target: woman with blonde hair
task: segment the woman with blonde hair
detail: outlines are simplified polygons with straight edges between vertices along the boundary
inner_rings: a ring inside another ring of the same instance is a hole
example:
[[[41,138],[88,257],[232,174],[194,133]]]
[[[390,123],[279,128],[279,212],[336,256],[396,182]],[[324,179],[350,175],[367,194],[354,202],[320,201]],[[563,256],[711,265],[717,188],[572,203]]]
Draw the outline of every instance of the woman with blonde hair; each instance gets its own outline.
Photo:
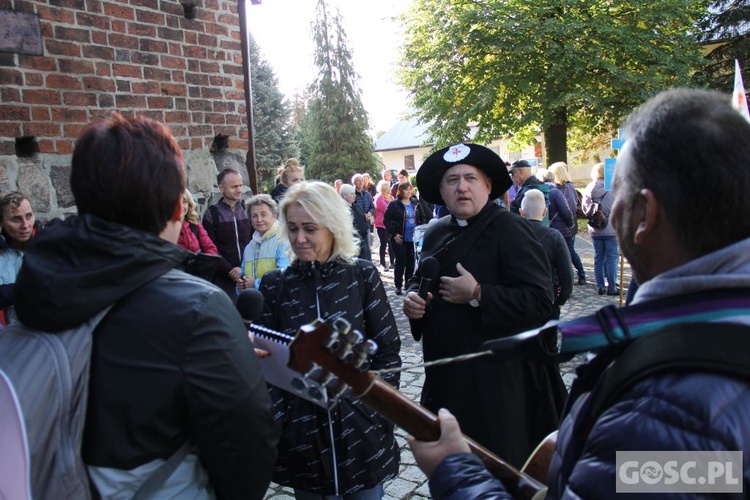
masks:
[[[617,296],[620,292],[617,283],[617,263],[619,255],[618,245],[613,227],[608,219],[606,226],[602,229],[595,229],[588,225],[588,230],[592,240],[595,253],[594,272],[599,295],[606,295]],[[608,218],[614,201],[614,195],[604,188],[604,163],[597,163],[592,167],[591,174],[592,180],[584,190],[582,207],[585,213],[589,211],[594,203],[598,203]]]
[[[177,245],[190,251],[195,253],[200,252],[211,255],[218,255],[218,250],[201,223],[199,216],[196,210],[197,206],[189,190],[185,189],[182,199],[183,215],[183,222],[180,234],[178,238]]]
[[[289,240],[292,262],[286,269],[268,271],[259,285],[266,303],[259,324],[295,336],[301,327],[319,318],[327,322],[342,319],[348,321],[352,328],[377,344],[378,348],[371,360],[371,370],[401,367],[400,340],[395,320],[377,270],[371,262],[355,258],[359,251],[349,206],[330,184],[315,181],[293,184],[286,193],[279,208],[280,238]],[[301,499],[331,497],[364,500],[383,498],[383,482],[396,476],[399,468],[399,450],[394,436],[392,424],[358,400],[342,396],[334,409],[329,410],[274,386],[269,386],[276,418],[282,429],[273,481],[294,489],[296,497]],[[396,372],[382,376],[391,385],[398,387],[400,377]]]
[[[279,182],[274,188],[271,193],[271,197],[278,203],[280,203],[287,189],[291,186],[299,182],[304,181],[304,169],[296,158],[289,158],[286,162],[282,169],[280,169]]]
[[[553,180],[558,190],[562,192],[569,207],[574,217],[574,223],[566,232],[565,228],[557,228],[563,236],[569,249],[572,264],[577,272],[577,281],[578,285],[586,285],[585,271],[580,258],[575,249],[575,237],[578,231],[577,218],[578,194],[570,178],[565,162],[556,162],[551,165],[548,170],[554,176]]]

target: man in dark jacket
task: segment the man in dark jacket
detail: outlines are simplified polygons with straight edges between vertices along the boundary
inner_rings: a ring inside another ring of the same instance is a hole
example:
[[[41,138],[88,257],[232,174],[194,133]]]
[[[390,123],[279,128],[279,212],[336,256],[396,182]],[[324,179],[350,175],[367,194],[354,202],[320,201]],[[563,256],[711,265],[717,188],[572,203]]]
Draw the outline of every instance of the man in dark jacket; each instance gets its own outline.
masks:
[[[548,477],[548,498],[612,498],[626,484],[674,498],[713,493],[750,491],[750,422],[750,380],[719,365],[722,359],[739,361],[738,366],[748,366],[746,347],[716,346],[728,330],[748,331],[750,313],[746,306],[750,281],[750,169],[744,168],[750,161],[750,124],[731,106],[729,96],[698,90],[674,89],[652,98],[631,116],[625,126],[626,143],[618,157],[613,186],[615,200],[610,217],[623,253],[628,259],[639,285],[631,307],[618,310],[619,331],[641,338],[612,345],[605,338],[598,356],[578,370],[579,376],[571,389],[570,413],[562,423]],[[412,443],[417,461],[430,478],[434,498],[510,498],[504,486],[490,475],[468,450],[454,418],[444,411],[441,415],[442,436],[437,443]],[[703,340],[690,355],[712,354],[715,362],[677,371],[666,366],[623,388],[598,414],[593,411],[603,381],[622,370],[621,359],[633,360],[629,353],[664,336],[664,325],[672,326],[672,344],[664,344],[660,355],[683,351],[685,336]],[[702,457],[728,451],[738,451],[746,458],[731,470],[721,461],[722,473],[710,483],[699,467],[713,467]],[[592,329],[582,340],[613,335],[611,327],[595,318],[579,318],[570,324],[590,324]],[[668,459],[642,455],[646,449],[677,453]],[[561,324],[557,326],[564,347],[573,326]],[[633,470],[633,458],[621,463],[620,453],[627,450],[643,468]],[[664,460],[672,460],[679,475],[668,474]]]
[[[159,466],[187,442],[191,449],[153,497],[262,499],[270,481],[279,433],[272,417],[268,392],[241,317],[222,290],[179,269],[196,256],[175,245],[180,231],[185,177],[181,150],[165,125],[145,118],[126,119],[117,114],[94,123],[84,130],[73,152],[70,184],[80,214],[49,225],[28,246],[18,278],[16,308],[19,319],[25,326],[45,332],[59,332],[79,325],[112,305],[94,332],[87,411],[82,452],[91,481],[102,498],[130,497]]]
[[[492,201],[502,195],[511,184],[505,165],[499,156],[487,148],[476,144],[457,144],[432,154],[418,170],[417,179],[422,196],[428,201],[448,206],[451,215],[431,224],[425,232],[419,268],[410,282],[404,302],[404,313],[413,321],[412,331],[423,332],[424,360],[431,361],[479,351],[484,341],[508,335],[543,324],[550,316],[554,300],[547,257],[525,221]],[[549,375],[545,367],[520,359],[502,360],[487,358],[427,367],[421,402],[432,412],[444,407],[457,414],[468,435],[519,468],[539,440],[557,427],[566,389]],[[439,261],[439,275],[426,301],[417,294],[425,260],[432,256]]]
[[[560,307],[565,304],[572,293],[573,285],[573,274],[568,247],[562,235],[559,231],[543,225],[542,221],[547,209],[542,191],[530,190],[524,198],[521,207],[521,216],[528,220],[537,240],[544,249],[552,271],[552,284],[555,295],[554,309],[549,319],[560,319]]]
[[[207,233],[218,249],[221,260],[214,276],[213,282],[225,291],[232,300],[236,302],[236,286],[241,274],[241,265],[243,253],[252,236],[252,227],[245,211],[242,195],[243,180],[241,174],[235,169],[227,168],[218,174],[217,181],[222,197],[205,211],[202,222]]]

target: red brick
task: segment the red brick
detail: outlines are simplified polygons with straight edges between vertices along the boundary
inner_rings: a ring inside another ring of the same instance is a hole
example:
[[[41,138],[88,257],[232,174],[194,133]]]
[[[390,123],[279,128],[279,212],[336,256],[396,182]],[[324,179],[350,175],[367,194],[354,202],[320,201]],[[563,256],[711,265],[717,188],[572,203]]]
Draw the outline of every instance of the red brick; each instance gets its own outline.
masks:
[[[164,41],[148,39],[142,39],[139,41],[139,45],[138,49],[144,52],[165,54],[168,53],[168,44]]]
[[[60,124],[49,122],[28,122],[23,124],[24,136],[45,137],[60,137],[62,132]]]
[[[17,137],[21,137],[21,130],[20,123],[9,123],[0,123],[0,137],[11,137],[15,138]]]
[[[200,64],[201,72],[208,74],[220,74],[220,65],[213,61],[201,61]]]
[[[95,74],[95,67],[94,62],[86,60],[57,59],[59,71],[64,74]]]
[[[174,83],[184,83],[185,81],[185,75],[186,75],[185,71],[175,70],[176,71],[172,71],[171,78]]]
[[[39,153],[46,154],[52,154],[56,153],[55,141],[48,139],[40,139],[36,141],[36,146]]]
[[[145,52],[132,52],[131,61],[135,64],[142,65],[157,66],[161,66],[159,60],[159,55]]]
[[[229,78],[226,78],[220,75],[209,75],[209,79],[210,85],[220,87],[230,87],[232,82]]]
[[[221,41],[218,48],[222,50],[234,53],[241,51],[241,44],[238,37],[238,41],[229,41],[225,39]]]
[[[80,12],[76,14],[76,25],[84,27],[90,27],[106,31],[110,30],[111,25],[109,17],[94,14],[90,12]]]
[[[147,80],[162,81],[171,81],[171,73],[169,70],[158,68],[143,68],[143,78]]]
[[[207,52],[206,48],[200,46],[192,45],[190,46],[185,46],[183,51],[185,56],[186,57],[200,59],[207,59]]]
[[[205,123],[210,123],[216,125],[223,125],[226,123],[224,114],[214,113],[206,113],[205,118]]]
[[[178,85],[163,83],[161,86],[161,91],[163,95],[172,96],[182,96],[186,95],[186,87],[183,85]]]
[[[31,112],[32,116],[31,119],[35,121],[51,121],[52,117],[51,112],[51,108],[47,107],[35,106],[31,108]]]
[[[219,100],[223,98],[221,90],[217,88],[211,87],[202,87],[201,92],[201,96],[205,99],[212,99]]]
[[[52,74],[47,76],[46,81],[46,87],[49,89],[81,89],[81,82],[78,78],[65,75],[57,74]]]
[[[187,59],[188,71],[193,72],[200,72],[200,61],[199,61],[195,59]]]
[[[81,55],[80,45],[78,44],[49,39],[44,40],[46,51],[46,53],[52,56],[57,55],[61,55],[73,57],[80,57]]]
[[[109,33],[105,31],[93,31],[92,34],[92,43],[96,45],[108,45]]]
[[[72,154],[74,147],[75,141],[73,140],[60,139],[55,141],[55,147],[57,154]]]
[[[236,125],[244,125],[246,122],[246,118],[245,109],[243,105],[234,112],[230,114],[226,115],[227,124]]]
[[[104,14],[109,17],[118,18],[116,19],[135,20],[135,12],[133,8],[120,4],[115,4],[106,2],[108,3],[103,3]]]
[[[138,38],[132,36],[121,34],[110,34],[108,38],[110,45],[115,48],[122,48],[126,49],[139,50],[139,42]]]
[[[72,10],[49,6],[38,1],[36,4],[37,13],[43,21],[54,21],[63,24],[74,25],[76,12]]]
[[[203,74],[199,73],[190,73],[186,75],[186,83],[193,85],[201,85],[205,86],[209,85],[209,80],[208,75]]]
[[[86,0],[86,12],[94,13],[98,14],[103,12],[103,8],[101,0]]]
[[[20,103],[21,101],[21,93],[20,89],[16,88],[4,87],[0,86],[0,102],[5,103],[13,103],[11,102]]]
[[[196,32],[191,32],[189,31],[184,33],[184,40],[185,44],[191,45],[195,45],[197,43],[197,39],[198,35]],[[184,54],[184,50],[183,48],[183,52]]]
[[[176,124],[171,122],[166,118],[164,124],[167,124],[175,137],[184,137],[187,133],[187,129],[184,125]]]
[[[96,76],[112,76],[111,64],[106,62],[96,62],[95,67],[96,65]]]
[[[56,26],[54,36],[59,39],[69,41],[83,43],[89,43],[91,39],[89,30],[83,29],[79,29],[66,26]]]
[[[229,32],[227,26],[216,23],[206,23],[205,26],[206,32],[209,33],[224,37],[228,36]]]
[[[153,10],[159,10],[164,7],[166,7],[165,3],[162,3],[158,0],[137,0],[132,2],[139,6],[139,7],[148,9]],[[166,2],[166,4],[170,4],[173,2]]]
[[[141,9],[136,11],[136,20],[142,23],[157,25],[165,25],[165,15],[157,11],[150,11]]]
[[[86,124],[64,124],[63,128],[64,130],[63,137],[70,138],[76,138],[80,135],[84,128],[85,128]],[[107,113],[101,113],[102,114],[94,118],[103,118]]]
[[[151,96],[147,98],[148,108],[153,109],[173,109],[173,102],[172,98],[166,97],[161,97]]]
[[[40,21],[40,33],[43,39],[44,38],[50,38],[54,36],[54,26],[48,22]]]
[[[186,69],[187,64],[184,58],[178,57],[172,57],[165,55],[161,55],[161,66],[165,68],[178,69]]]
[[[122,64],[112,64],[113,76],[118,77],[143,78],[143,72],[141,67],[136,65]]]
[[[201,88],[198,86],[189,86],[188,89],[188,97],[192,99],[193,98],[197,98],[201,97]]]
[[[137,82],[132,82],[132,92],[136,94],[160,95],[160,86],[158,82],[147,80],[149,81]]]
[[[166,122],[171,123],[190,123],[190,117],[188,113],[184,111],[167,111],[165,114],[165,118]]]
[[[222,65],[222,72],[227,75],[243,75],[243,70],[241,65],[236,65],[227,63]]]
[[[60,108],[52,108],[52,121],[63,124],[78,123],[84,124],[88,122],[88,114],[85,109],[81,108],[60,107]]]
[[[205,143],[203,139],[195,137],[191,137],[189,140],[190,145],[190,149],[202,149]]]
[[[183,150],[189,150],[191,149],[190,144],[190,139],[181,138],[176,142],[178,142],[178,146]],[[176,134],[175,137],[177,137]]]
[[[114,94],[102,94],[98,96],[98,107],[102,109],[114,108]]]
[[[97,106],[97,102],[96,95],[92,93],[71,92],[67,92],[63,94],[63,104],[70,106]]]
[[[127,22],[122,20],[112,20],[111,25],[111,30],[116,33],[120,33],[123,34],[127,32]]]
[[[39,71],[55,71],[57,70],[54,58],[42,56],[24,55],[18,55],[19,68],[28,69]]]
[[[168,43],[169,48],[168,52],[171,56],[182,57],[183,53],[182,48],[182,44],[173,42],[169,42],[171,43]]]
[[[61,97],[59,92],[50,90],[28,89],[24,89],[22,94],[24,103],[31,104],[59,105],[61,102]]]
[[[138,115],[146,117],[160,122],[164,122],[164,115],[163,111],[157,110],[146,109],[138,111]]]
[[[193,119],[193,124],[188,126],[188,132],[191,137],[197,137],[202,136],[209,137],[207,136],[214,137],[211,133],[212,129],[210,126],[206,125],[195,124],[196,119]]]
[[[186,41],[184,37],[184,32],[179,29],[173,29],[165,27],[159,27],[158,32],[158,38],[166,40],[178,41],[179,42]]]
[[[212,109],[211,102],[207,100],[199,99],[194,99],[188,102],[188,106],[190,111],[211,111]]]
[[[247,142],[248,137],[246,129],[240,133],[240,138],[236,139],[230,139],[227,146],[231,149],[247,149],[248,145],[248,140]]]
[[[44,75],[37,73],[25,73],[25,86],[30,87],[39,87],[43,86],[44,82]]]
[[[138,95],[116,95],[115,98],[116,107],[121,108],[146,108],[146,100],[144,96]]]
[[[232,113],[236,112],[236,107],[234,102],[221,100],[213,101],[213,108],[214,112],[225,113]]]
[[[155,38],[157,33],[156,27],[155,26],[138,23],[128,23],[127,32],[132,35],[140,37],[150,37]]]
[[[97,59],[109,61],[114,59],[114,49],[109,47],[97,46],[83,46],[83,57],[89,59]]]
[[[115,87],[114,82],[110,79],[94,77],[84,77],[82,83],[85,90],[92,91],[115,92]]]
[[[23,85],[23,74],[19,71],[14,69],[8,68],[4,68],[0,67],[0,84],[5,85],[15,85],[19,86]]]
[[[228,91],[225,96],[225,99],[229,100],[238,101],[243,101],[243,103],[245,98],[244,95],[244,91]]]
[[[50,0],[49,4],[65,9],[69,9],[73,10],[84,11],[86,7],[84,0]]]

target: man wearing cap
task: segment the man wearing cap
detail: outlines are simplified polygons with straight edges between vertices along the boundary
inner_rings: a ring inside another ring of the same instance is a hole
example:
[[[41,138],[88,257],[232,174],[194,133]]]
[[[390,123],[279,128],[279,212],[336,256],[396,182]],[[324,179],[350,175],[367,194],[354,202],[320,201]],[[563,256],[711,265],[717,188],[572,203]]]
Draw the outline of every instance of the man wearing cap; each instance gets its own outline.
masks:
[[[510,205],[510,209],[512,213],[520,214],[521,204],[526,191],[529,189],[545,189],[544,182],[532,175],[530,162],[524,160],[518,160],[513,163],[508,171],[513,182],[519,186],[518,191],[514,197]],[[548,193],[549,188],[546,188]]]
[[[509,188],[511,183],[505,164],[499,156],[487,148],[476,144],[457,144],[433,153],[418,170],[416,180],[426,201],[448,206],[451,215],[432,224],[425,234],[420,266],[410,283],[404,303],[404,312],[411,321],[413,334],[423,334],[424,360],[429,361],[482,351],[485,341],[512,334],[543,324],[550,315],[554,301],[549,263],[526,221],[493,202]],[[487,356],[479,359],[428,367],[421,402],[433,412],[445,407],[457,416],[465,433],[515,466],[520,467],[539,441],[556,428],[565,394],[565,387],[555,383],[555,375],[545,367],[518,359],[504,361]],[[426,300],[418,295],[424,261],[433,256],[439,263],[439,279],[435,279]]]

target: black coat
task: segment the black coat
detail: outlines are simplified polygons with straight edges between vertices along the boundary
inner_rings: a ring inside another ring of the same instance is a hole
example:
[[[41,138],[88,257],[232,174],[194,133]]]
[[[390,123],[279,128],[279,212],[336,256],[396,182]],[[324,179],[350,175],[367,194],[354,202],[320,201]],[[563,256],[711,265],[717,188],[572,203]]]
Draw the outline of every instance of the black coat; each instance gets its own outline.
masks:
[[[483,342],[523,331],[543,324],[550,315],[553,305],[549,266],[542,247],[536,240],[527,222],[490,201],[478,215],[468,221],[470,226],[480,222],[494,211],[498,214],[459,261],[481,284],[481,305],[476,309],[467,304],[452,304],[442,300],[433,286],[434,299],[428,305],[423,324],[423,345],[425,362],[481,351]],[[433,412],[444,406],[456,415],[465,434],[473,438],[516,467],[520,467],[539,441],[557,426],[565,395],[558,372],[520,359],[501,361],[488,357],[427,368],[421,403]],[[453,237],[457,244],[466,229],[458,226],[454,217],[445,217],[431,224],[426,231],[422,252],[422,263],[427,256],[435,256],[440,260],[451,252]],[[417,291],[421,278],[419,268],[408,286],[408,291]],[[455,266],[448,268],[441,267],[440,276],[459,276]]]
[[[406,220],[406,210],[403,203],[397,199],[393,199],[388,205],[384,214],[384,225],[391,238],[398,234],[403,236]],[[410,201],[415,210],[416,225],[420,225],[426,223],[428,219],[424,213],[422,206],[414,196]]]
[[[334,461],[330,425],[333,429],[340,494],[345,495],[361,489],[372,488],[398,474],[399,450],[393,432],[393,425],[357,399],[341,398],[334,409],[330,411],[275,387],[269,385],[274,403],[274,413],[283,430],[274,477],[278,483],[323,495],[334,495]],[[259,323],[294,336],[300,327],[320,317],[327,321],[342,317],[351,323],[351,327],[377,343],[378,349],[372,360],[371,370],[400,367],[401,363],[399,353],[401,344],[396,323],[377,270],[369,261],[357,260],[357,266],[328,260],[325,264],[293,262],[284,272],[284,281],[279,298],[280,270],[268,271],[259,286],[266,303]],[[382,378],[397,388],[399,383],[399,374],[388,374]]]

